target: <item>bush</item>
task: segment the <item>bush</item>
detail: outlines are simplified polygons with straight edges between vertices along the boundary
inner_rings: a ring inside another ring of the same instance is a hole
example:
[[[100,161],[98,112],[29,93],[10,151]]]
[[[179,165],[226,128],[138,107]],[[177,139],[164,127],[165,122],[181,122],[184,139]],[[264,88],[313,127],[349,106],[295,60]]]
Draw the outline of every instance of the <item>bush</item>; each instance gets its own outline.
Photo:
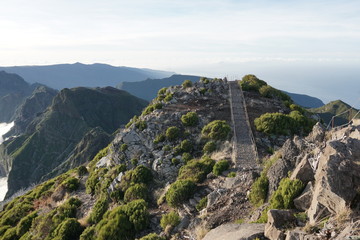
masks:
[[[246,75],[245,75],[240,82],[240,84],[241,88],[245,91],[254,91],[258,92],[261,87],[266,85],[268,84],[264,81],[259,79],[254,75],[250,74]]]
[[[121,152],[125,152],[128,148],[128,145],[124,143],[124,144],[121,145],[120,150]]]
[[[168,102],[172,100],[173,98],[173,94],[171,93],[169,93],[165,96],[164,101],[167,102]]]
[[[80,240],[95,240],[96,235],[95,230],[95,226],[91,226],[89,227],[88,227],[84,230],[80,236]]]
[[[147,188],[145,184],[136,184],[134,185],[129,187],[126,191],[124,195],[124,201],[126,202],[130,202],[137,199],[142,199],[147,200],[148,196],[148,193]]]
[[[165,237],[161,237],[155,233],[151,233],[141,238],[140,240],[166,240],[166,239]]]
[[[180,222],[181,221],[180,217],[178,213],[174,211],[171,211],[170,213],[162,215],[162,217],[160,221],[160,226],[165,230],[167,226],[171,226],[173,227],[177,226]]]
[[[145,121],[139,120],[135,123],[135,127],[141,131],[142,131],[147,128],[147,123]]]
[[[164,134],[160,134],[156,136],[154,142],[154,144],[156,144],[160,142],[164,142],[166,138]]]
[[[166,130],[166,137],[169,141],[173,141],[177,139],[180,135],[180,129],[178,127],[174,126],[170,127]]]
[[[201,82],[205,84],[207,84],[211,81],[205,77],[201,77],[200,79],[200,83]]]
[[[196,186],[194,182],[190,180],[177,180],[172,184],[166,194],[166,200],[168,204],[172,207],[176,207],[180,206],[183,202],[189,199],[193,194]]]
[[[306,110],[300,106],[295,104],[292,104],[288,107],[293,111],[297,111],[301,113],[301,114],[305,114]]]
[[[182,159],[185,161],[183,162],[187,162],[191,160],[192,159],[192,155],[189,153],[186,152],[182,154]]]
[[[207,157],[205,157],[200,160],[196,159],[194,159],[190,161],[185,165],[180,168],[179,172],[178,179],[189,179],[197,183],[203,181],[206,177],[212,170],[215,163],[215,161]]]
[[[304,184],[299,180],[298,179],[292,180],[288,178],[284,178],[280,181],[278,189],[272,194],[272,195],[269,202],[270,204],[270,209],[289,209],[294,207],[293,200],[295,198],[299,195],[300,195],[304,188]]]
[[[222,172],[228,169],[229,167],[229,162],[226,160],[221,160],[217,162],[216,162],[214,166],[212,171],[214,175],[218,176],[222,174]]]
[[[182,87],[185,88],[193,87],[191,86],[193,85],[192,82],[190,80],[186,80],[182,83]]]
[[[232,178],[236,177],[236,173],[234,172],[230,172],[227,176],[228,178]]]
[[[193,143],[188,140],[183,140],[180,145],[182,152],[191,152],[193,147]]]
[[[89,219],[89,223],[94,224],[100,222],[100,221],[107,210],[108,208],[108,201],[106,197],[107,196],[103,196],[99,199],[97,200],[90,214]]]
[[[268,179],[266,175],[266,173],[262,173],[260,177],[255,180],[255,181],[252,185],[251,190],[249,196],[250,202],[257,207],[265,203],[267,197],[268,189]]]
[[[54,231],[52,234],[52,239],[57,240],[69,240],[78,239],[83,230],[79,222],[74,218],[70,218],[65,220],[60,224],[58,226]]]
[[[205,197],[201,199],[196,206],[197,211],[200,211],[204,209],[207,205],[208,200],[207,197]]]
[[[217,146],[216,147],[216,143],[214,141],[210,141],[206,143],[203,148],[203,153],[208,154],[209,154],[215,151]]]
[[[219,120],[215,120],[206,125],[202,130],[202,133],[203,137],[212,139],[213,140],[226,140],[231,130],[230,126],[225,122],[227,121]]]
[[[172,160],[171,161],[173,165],[178,165],[180,162],[181,161],[177,158],[172,158]]]
[[[120,183],[120,187],[122,191],[126,191],[130,186],[138,183],[138,184],[142,183],[147,184],[152,180],[152,174],[150,169],[142,165],[138,165],[135,169],[130,170],[126,172],[124,176],[123,175],[122,180]]]
[[[289,96],[285,93],[268,85],[264,85],[259,89],[259,93],[263,96],[269,98],[275,98],[284,101],[292,102],[292,100],[290,96]]]
[[[67,178],[63,183],[62,183],[67,190],[71,192],[74,191],[75,191],[79,188],[80,184],[80,182],[78,178],[72,177]]]
[[[77,176],[80,177],[81,177],[87,174],[88,172],[87,168],[86,167],[82,165],[83,166],[79,166],[76,171],[77,171]]]
[[[199,118],[197,114],[198,113],[193,112],[189,112],[181,116],[181,122],[182,122],[184,126],[196,126],[199,122]]]
[[[138,162],[138,159],[136,158],[131,159],[130,161],[133,166],[137,166]]]
[[[25,217],[21,219],[19,223],[17,224],[16,231],[17,236],[20,237],[26,233],[31,227],[33,221],[38,215],[36,210]],[[1,233],[0,235],[1,237]]]
[[[17,235],[16,234],[16,228],[15,227],[7,229],[3,236],[2,236],[1,240],[15,240],[19,239]]]
[[[142,199],[138,199],[140,200],[135,200],[129,203],[125,206],[125,212],[128,217],[130,221],[133,225],[136,232],[138,232],[144,229],[148,226],[149,222],[149,213],[147,209],[147,203]]]

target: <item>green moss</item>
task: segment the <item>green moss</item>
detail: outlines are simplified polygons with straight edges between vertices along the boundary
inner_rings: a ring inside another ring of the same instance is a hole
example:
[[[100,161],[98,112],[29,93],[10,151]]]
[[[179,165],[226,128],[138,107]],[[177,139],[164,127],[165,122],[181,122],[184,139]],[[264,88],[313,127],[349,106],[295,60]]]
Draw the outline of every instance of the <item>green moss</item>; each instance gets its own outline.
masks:
[[[222,172],[228,169],[229,169],[230,164],[229,163],[227,160],[221,160],[217,162],[216,162],[214,166],[213,165],[213,169],[212,171],[214,175],[218,176],[222,174]]]
[[[165,230],[167,226],[171,226],[173,227],[177,226],[180,222],[181,221],[180,217],[178,213],[174,211],[172,211],[167,214],[162,215],[162,217],[160,221],[160,226]]]
[[[172,184],[166,194],[166,200],[168,204],[172,207],[176,207],[180,206],[183,202],[190,198],[193,194],[196,186],[194,182],[190,180],[177,180]]]
[[[199,117],[198,117],[197,113],[193,112],[189,112],[181,116],[181,121],[184,126],[194,126],[198,125],[199,121]]]
[[[214,140],[226,140],[228,137],[231,130],[230,126],[225,122],[227,121],[219,120],[215,120],[206,125],[202,130],[202,135],[204,138],[208,138]]]

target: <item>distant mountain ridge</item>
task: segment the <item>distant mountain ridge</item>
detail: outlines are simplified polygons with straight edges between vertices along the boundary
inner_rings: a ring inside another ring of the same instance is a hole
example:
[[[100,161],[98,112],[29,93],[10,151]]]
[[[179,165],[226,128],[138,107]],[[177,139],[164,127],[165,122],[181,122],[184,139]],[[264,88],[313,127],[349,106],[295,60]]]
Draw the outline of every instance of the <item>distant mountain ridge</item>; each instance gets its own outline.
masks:
[[[321,100],[315,97],[309,96],[304,94],[290,93],[292,92],[282,91],[285,93],[289,95],[295,103],[303,107],[308,108],[317,108],[325,105]]]
[[[347,123],[356,115],[356,118],[360,118],[360,114],[355,115],[357,114],[359,110],[352,107],[348,104],[340,100],[336,100],[330,102],[322,107],[309,109],[310,112],[318,114],[325,124],[328,124],[334,116],[341,114],[340,116],[335,117],[334,122],[334,126],[337,126],[342,125]]]
[[[27,82],[34,83],[38,82],[59,90],[66,88],[70,88],[82,86],[85,87],[96,87],[115,86],[123,81],[128,81],[128,82],[144,80],[148,78],[163,78],[174,74],[170,72],[147,69],[124,67],[117,67],[105,64],[96,63],[94,64],[89,64],[75,63],[73,64],[62,64],[38,66],[24,66],[0,67],[0,71],[2,70],[11,73],[15,73],[24,78]]]
[[[193,82],[198,82],[200,78],[199,76],[185,75],[175,74],[169,77],[160,79],[147,79],[143,81],[133,82],[123,82],[118,85],[117,84],[117,88],[127,91],[132,94],[140,98],[150,101],[156,97],[157,93],[161,88],[166,87],[177,85],[181,85],[184,80],[189,80]]]

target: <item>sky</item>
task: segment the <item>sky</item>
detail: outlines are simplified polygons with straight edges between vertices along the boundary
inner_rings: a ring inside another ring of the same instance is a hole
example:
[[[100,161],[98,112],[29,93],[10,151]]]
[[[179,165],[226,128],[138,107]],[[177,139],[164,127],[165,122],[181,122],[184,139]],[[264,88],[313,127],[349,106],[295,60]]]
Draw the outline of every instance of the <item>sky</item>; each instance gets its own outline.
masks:
[[[173,71],[177,73],[216,77],[240,78],[247,73],[251,73],[280,89],[317,96],[326,102],[340,98],[360,108],[360,0],[211,0],[150,0],[85,0],[13,0],[2,2],[0,10],[0,66],[29,65],[46,65],[60,63],[105,63],[117,66],[137,67]]]

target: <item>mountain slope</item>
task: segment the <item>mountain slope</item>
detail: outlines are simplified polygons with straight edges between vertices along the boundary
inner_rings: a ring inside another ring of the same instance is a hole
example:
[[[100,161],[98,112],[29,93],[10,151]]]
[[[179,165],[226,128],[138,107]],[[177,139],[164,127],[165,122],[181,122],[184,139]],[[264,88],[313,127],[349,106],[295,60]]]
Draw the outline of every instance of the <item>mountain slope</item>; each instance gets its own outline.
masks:
[[[321,100],[315,97],[310,96],[302,94],[292,93],[286,91],[282,91],[285,93],[290,96],[295,103],[303,107],[308,108],[316,108],[321,107],[325,105]]]
[[[21,105],[25,98],[30,95],[33,90],[35,89],[36,85],[31,85],[24,81],[24,79],[19,76],[15,74],[11,74],[4,71],[0,71],[0,122],[9,122],[13,120],[15,112],[18,106]]]
[[[353,108],[349,105],[346,103],[340,100],[336,100],[329,103],[323,106],[322,107],[309,109],[310,112],[318,114],[325,123],[326,124],[328,124],[332,118],[333,117],[336,116],[334,120],[334,126],[337,126],[342,125],[347,123],[357,114],[358,110]],[[360,118],[360,114],[358,114],[356,118]],[[338,116],[335,115],[338,115],[340,114],[342,115]]]
[[[44,84],[55,89],[70,88],[82,86],[87,87],[97,87],[114,86],[123,81],[140,81],[149,78],[169,77],[172,73],[147,69],[142,69],[126,67],[116,67],[104,64],[86,64],[77,63],[73,64],[62,64],[43,66],[24,66],[4,67],[0,67],[0,70],[4,70],[8,72],[19,74],[21,76],[27,81],[34,84],[36,82]]]
[[[47,175],[74,154],[78,154],[75,148],[88,133],[90,136],[98,136],[106,141],[101,141],[91,149],[88,147],[84,147],[89,158],[76,162],[76,166],[83,163],[82,161],[87,161],[93,157],[89,152],[95,153],[107,144],[110,136],[114,131],[129,120],[134,115],[138,114],[147,103],[143,100],[137,98],[124,91],[118,90],[114,88],[109,87],[93,89],[85,88],[65,89],[58,93],[52,102],[51,106],[42,114],[33,120],[29,126],[25,134],[3,144],[1,154],[3,159],[7,159],[7,162],[3,164],[8,171],[8,184],[9,190],[7,196],[9,196],[21,188],[27,187],[32,183],[36,183],[44,180],[43,177]],[[56,172],[63,172],[69,169],[66,168]],[[74,166],[71,163],[68,167]],[[91,135],[91,131],[96,131]]]
[[[179,85],[185,80],[189,80],[193,82],[199,81],[200,77],[196,76],[186,75],[172,75],[171,77],[159,79],[148,79],[143,81],[133,82],[128,82],[128,81],[120,83],[117,87],[118,88],[127,91],[132,94],[140,98],[150,101],[154,98],[156,97],[157,93],[161,88],[166,87],[172,86]]]

